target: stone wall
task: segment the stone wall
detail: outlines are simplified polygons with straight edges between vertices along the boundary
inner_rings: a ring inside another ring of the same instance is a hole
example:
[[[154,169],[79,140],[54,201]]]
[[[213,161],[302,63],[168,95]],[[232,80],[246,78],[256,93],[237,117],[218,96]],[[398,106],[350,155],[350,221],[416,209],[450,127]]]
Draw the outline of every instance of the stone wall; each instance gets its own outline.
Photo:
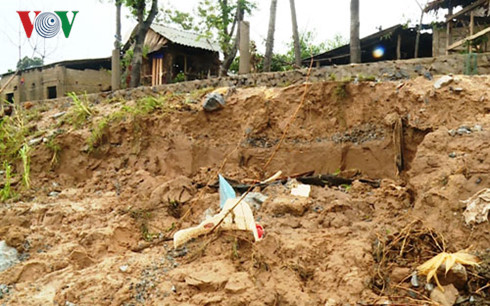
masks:
[[[456,55],[442,56],[435,58],[425,58],[405,60],[334,66],[330,66],[312,69],[309,80],[311,82],[316,82],[337,80],[338,81],[356,78],[361,79],[396,80],[424,76],[430,78],[434,75],[455,74],[463,74],[467,55]],[[304,83],[309,69],[293,70],[294,71],[252,74],[192,81],[152,87],[142,87],[134,89],[121,90],[114,92],[110,96],[134,99],[149,94],[167,91],[182,92],[190,92],[197,89],[212,87],[235,86],[239,87],[258,86],[285,86]],[[490,52],[477,55],[478,74],[490,74]]]
[[[311,82],[350,80],[354,78],[365,79],[394,80],[424,76],[430,78],[434,75],[455,74],[463,74],[466,55],[451,55],[434,58],[426,58],[406,60],[335,66],[330,66],[312,69],[309,80]],[[235,86],[239,87],[258,86],[285,86],[304,83],[309,69],[291,71],[254,74],[199,80],[159,86],[120,90],[110,93],[100,93],[87,95],[91,101],[114,97],[118,97],[130,100],[167,91],[180,92],[189,92],[199,89],[210,87]],[[477,55],[478,74],[490,74],[490,52]]]

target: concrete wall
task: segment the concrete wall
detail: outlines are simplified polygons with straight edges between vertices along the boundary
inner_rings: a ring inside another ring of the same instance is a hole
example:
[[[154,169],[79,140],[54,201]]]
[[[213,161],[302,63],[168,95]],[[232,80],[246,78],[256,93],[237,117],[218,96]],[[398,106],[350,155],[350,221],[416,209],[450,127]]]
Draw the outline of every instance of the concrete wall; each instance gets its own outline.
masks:
[[[22,72],[20,76],[16,76],[0,95],[0,100],[7,99],[8,94],[13,93],[15,101],[23,102],[28,101],[44,100],[48,98],[48,87],[56,86],[57,97],[61,97],[72,91],[79,93],[87,92],[88,93],[93,93],[110,90],[111,82],[111,76],[109,71],[99,70],[82,70],[68,69],[63,66],[56,66],[45,69],[38,68],[29,70]],[[0,80],[0,89],[6,84],[12,75],[7,75]]]
[[[110,71],[104,70],[82,70],[66,69],[66,79],[64,91],[65,94],[69,92],[83,93],[84,92],[91,93],[95,93],[110,90],[111,86],[111,76]]]

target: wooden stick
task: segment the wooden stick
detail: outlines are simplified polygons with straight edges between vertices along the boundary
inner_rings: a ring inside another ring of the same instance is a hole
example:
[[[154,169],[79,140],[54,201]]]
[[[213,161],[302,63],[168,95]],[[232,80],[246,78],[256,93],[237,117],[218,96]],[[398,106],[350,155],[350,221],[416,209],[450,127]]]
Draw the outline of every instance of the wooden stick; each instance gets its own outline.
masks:
[[[0,89],[0,95],[4,90],[11,82],[15,77],[18,74],[14,73],[4,86]]]
[[[453,44],[449,46],[447,50],[451,50],[458,47],[462,45],[467,41],[469,41],[475,39],[488,33],[490,33],[490,27],[487,27],[487,28],[480,31],[473,35],[467,37],[461,40],[456,42]]]

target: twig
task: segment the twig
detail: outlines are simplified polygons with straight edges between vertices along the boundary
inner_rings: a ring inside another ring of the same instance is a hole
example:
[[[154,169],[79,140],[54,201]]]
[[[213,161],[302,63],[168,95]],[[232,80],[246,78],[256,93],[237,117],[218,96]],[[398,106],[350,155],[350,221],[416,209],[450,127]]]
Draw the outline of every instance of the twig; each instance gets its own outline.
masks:
[[[490,282],[486,284],[486,285],[479,289],[474,292],[477,294],[478,294],[485,289],[490,287]]]
[[[276,146],[273,152],[263,168],[263,171],[265,171],[272,161],[276,155],[283,143],[291,125],[295,120],[297,116],[298,113],[303,106],[304,105],[309,88],[309,81],[312,69],[313,63],[313,58],[312,56],[309,68],[307,74],[305,84],[305,89],[300,103],[286,125],[285,129],[281,138],[279,142]]]

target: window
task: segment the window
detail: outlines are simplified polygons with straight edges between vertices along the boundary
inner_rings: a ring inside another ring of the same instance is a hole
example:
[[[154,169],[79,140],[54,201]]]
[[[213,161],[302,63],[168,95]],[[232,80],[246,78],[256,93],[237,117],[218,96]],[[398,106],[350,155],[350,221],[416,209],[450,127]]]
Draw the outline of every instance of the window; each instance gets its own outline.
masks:
[[[47,87],[47,98],[49,99],[53,99],[57,98],[57,93],[56,86],[49,86],[51,87]]]
[[[6,96],[6,101],[9,103],[13,103],[14,101],[14,93],[7,93]]]

